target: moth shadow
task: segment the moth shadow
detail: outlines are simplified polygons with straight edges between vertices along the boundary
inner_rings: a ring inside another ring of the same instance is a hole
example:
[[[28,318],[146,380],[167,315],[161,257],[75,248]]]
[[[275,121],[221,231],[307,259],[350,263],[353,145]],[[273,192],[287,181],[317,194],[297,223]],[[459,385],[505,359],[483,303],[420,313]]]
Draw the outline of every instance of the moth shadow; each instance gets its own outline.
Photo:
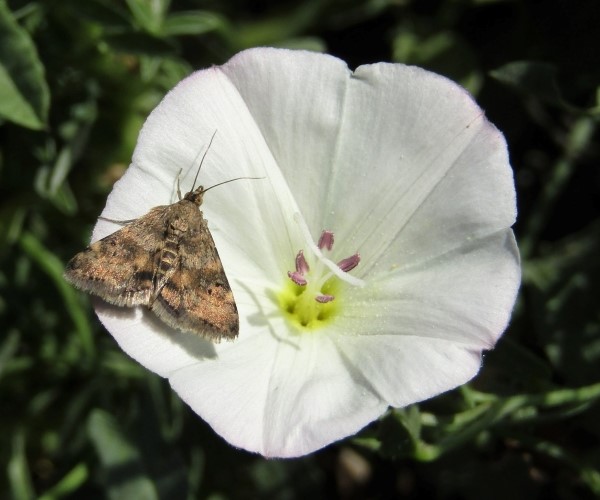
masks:
[[[299,349],[299,346],[289,338],[285,338],[279,334],[278,334],[269,318],[279,316],[278,312],[267,313],[264,308],[261,302],[251,288],[244,283],[238,281],[238,285],[245,290],[255,306],[257,312],[247,317],[248,323],[253,326],[258,328],[262,327],[266,327],[270,335],[278,342],[284,343],[295,349]],[[265,288],[265,294],[273,303],[277,303],[277,297],[274,291]]]
[[[197,359],[215,359],[217,355],[213,342],[197,335],[181,332],[166,325],[153,313],[141,305],[132,308],[113,305],[99,298],[94,298],[93,305],[97,313],[103,315],[101,319],[104,326],[108,327],[107,323],[111,323],[111,335],[113,330],[122,333],[134,335],[154,334],[185,350],[189,355]],[[119,322],[118,327],[113,321]],[[131,332],[124,332],[127,328]],[[113,335],[119,343],[117,336]]]

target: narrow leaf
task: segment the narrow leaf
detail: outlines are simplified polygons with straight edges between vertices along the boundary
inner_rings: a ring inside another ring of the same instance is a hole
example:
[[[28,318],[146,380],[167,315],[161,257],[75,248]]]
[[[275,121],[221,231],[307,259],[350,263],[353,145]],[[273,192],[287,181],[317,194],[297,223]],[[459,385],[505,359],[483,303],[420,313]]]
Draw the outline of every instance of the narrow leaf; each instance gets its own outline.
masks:
[[[47,120],[50,98],[48,86],[45,80],[43,66],[38,56],[35,46],[28,33],[18,25],[6,4],[5,0],[0,0],[0,116],[6,119],[25,127],[38,130],[44,128]]]
[[[150,478],[145,474],[138,449],[124,436],[115,419],[109,414],[101,410],[95,410],[91,413],[88,423],[88,432],[100,459],[105,475],[108,496],[112,499],[141,498],[149,500],[158,499],[157,492]]]
[[[191,11],[189,12],[179,12],[171,14],[166,18],[161,30],[161,34],[165,36],[190,35],[198,35],[217,30],[225,26],[226,20],[214,13],[206,11]]]

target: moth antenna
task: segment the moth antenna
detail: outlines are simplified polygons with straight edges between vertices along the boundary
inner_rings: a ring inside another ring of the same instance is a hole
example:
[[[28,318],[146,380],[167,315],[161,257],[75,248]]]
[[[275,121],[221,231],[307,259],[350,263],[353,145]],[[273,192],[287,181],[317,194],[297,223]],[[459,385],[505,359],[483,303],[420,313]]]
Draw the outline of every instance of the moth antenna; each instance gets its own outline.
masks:
[[[104,217],[102,216],[97,217],[102,220],[122,225],[126,225],[134,222],[138,220],[139,219],[119,220]]]
[[[181,167],[177,175],[177,191],[178,199],[181,200],[182,200],[180,185],[180,178],[182,171]]]
[[[239,178],[235,178],[215,184],[203,190],[203,193],[218,186],[242,179],[252,179],[250,180],[257,179],[263,179],[267,177],[237,177]]]
[[[199,167],[196,174],[191,190],[192,192],[195,188],[196,182],[202,166],[204,160],[211,146],[215,136],[217,132],[217,130],[215,130],[203,155],[200,161]]]

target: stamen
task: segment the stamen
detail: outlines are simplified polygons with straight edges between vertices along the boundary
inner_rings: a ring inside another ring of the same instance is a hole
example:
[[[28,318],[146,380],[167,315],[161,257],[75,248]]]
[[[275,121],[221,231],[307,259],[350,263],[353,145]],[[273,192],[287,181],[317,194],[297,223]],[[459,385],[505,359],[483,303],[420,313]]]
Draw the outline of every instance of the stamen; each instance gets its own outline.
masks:
[[[309,272],[309,266],[304,256],[303,250],[300,250],[297,255],[295,261],[296,272],[300,274],[301,275],[303,275]]]
[[[356,254],[341,260],[337,264],[340,269],[345,272],[348,272],[352,270],[359,264],[360,260],[360,256],[357,252]]]
[[[332,248],[334,243],[334,236],[333,232],[327,230],[323,230],[319,239],[317,247],[322,250],[325,248],[330,252]]]
[[[305,286],[307,283],[307,281],[300,272],[292,272],[288,271],[288,276],[296,285],[301,286]]]
[[[315,300],[320,303],[327,303],[333,301],[335,297],[333,295],[323,294],[315,297]]]
[[[352,277],[347,273],[358,265],[361,257],[358,253],[343,259],[336,264],[323,256],[323,250],[331,251],[334,243],[334,233],[323,229],[317,244],[307,238],[307,246],[314,255],[309,255],[313,260],[310,267],[302,249],[295,255],[295,270],[286,272],[293,285],[288,282],[287,292],[282,295],[281,306],[290,319],[295,322],[303,329],[315,329],[333,319],[343,304],[343,299],[338,298],[338,293],[342,293],[340,286],[340,281],[362,284],[362,281]],[[295,217],[306,236],[310,238],[308,228],[302,219],[297,218],[295,213]]]
[[[313,240],[307,225],[300,213],[295,212],[293,217],[302,232],[305,239],[305,244],[310,250],[323,264],[329,268],[332,273],[340,279],[352,285],[361,287],[365,285],[364,281],[344,272],[333,262],[325,257]]]

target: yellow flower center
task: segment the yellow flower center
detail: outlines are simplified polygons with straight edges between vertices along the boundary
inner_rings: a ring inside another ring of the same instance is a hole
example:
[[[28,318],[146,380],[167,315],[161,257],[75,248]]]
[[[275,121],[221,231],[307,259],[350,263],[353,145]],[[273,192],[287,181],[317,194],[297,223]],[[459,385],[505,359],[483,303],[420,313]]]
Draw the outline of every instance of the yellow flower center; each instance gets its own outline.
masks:
[[[313,330],[323,327],[332,321],[341,309],[340,292],[343,288],[342,283],[350,278],[346,273],[358,265],[360,258],[358,253],[346,258],[335,264],[322,256],[322,251],[331,251],[334,241],[334,234],[329,231],[323,231],[314,252],[317,257],[316,264],[312,270],[307,262],[303,250],[299,251],[295,259],[295,271],[288,272],[289,279],[278,296],[280,306],[286,318],[299,329],[306,330]]]
[[[333,320],[341,308],[342,302],[340,295],[340,281],[336,276],[332,276],[317,290],[316,281],[311,280],[304,286],[298,285],[291,280],[287,280],[278,296],[280,307],[288,321],[298,328],[304,330],[315,330],[325,326]],[[316,300],[316,296],[329,295],[335,296],[335,300],[323,303]]]

